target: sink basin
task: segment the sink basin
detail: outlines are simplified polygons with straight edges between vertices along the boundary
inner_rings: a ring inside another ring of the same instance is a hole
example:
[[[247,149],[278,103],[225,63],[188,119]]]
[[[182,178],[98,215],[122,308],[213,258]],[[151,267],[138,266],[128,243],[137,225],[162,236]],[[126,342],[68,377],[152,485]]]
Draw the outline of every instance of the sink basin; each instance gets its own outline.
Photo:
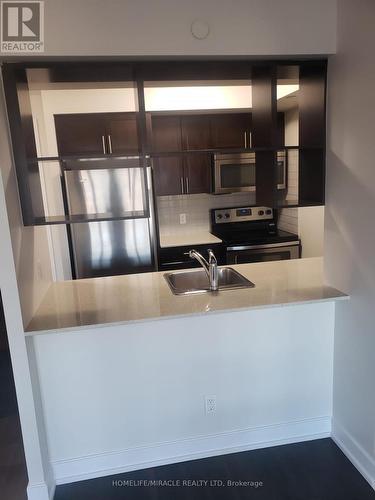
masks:
[[[210,292],[209,281],[206,272],[202,269],[192,271],[185,271],[166,273],[163,275],[174,295],[183,295]],[[247,288],[253,288],[255,285],[235,270],[229,267],[218,268],[219,278],[219,290],[225,290]]]

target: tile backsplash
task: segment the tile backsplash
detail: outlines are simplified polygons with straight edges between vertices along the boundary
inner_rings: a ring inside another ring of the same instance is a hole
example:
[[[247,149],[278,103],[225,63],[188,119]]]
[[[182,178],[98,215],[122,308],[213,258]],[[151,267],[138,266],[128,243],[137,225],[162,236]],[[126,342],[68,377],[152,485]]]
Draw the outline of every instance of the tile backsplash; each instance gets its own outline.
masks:
[[[279,211],[278,228],[291,233],[298,234],[298,208],[284,208]]]
[[[298,187],[299,153],[298,149],[290,149],[288,152],[288,189],[286,198],[287,202],[298,203]],[[298,208],[284,208],[279,211],[278,228],[298,235]]]
[[[298,203],[299,168],[299,153],[298,149],[289,149],[288,152],[288,190],[286,198],[287,202],[293,202]]]
[[[219,195],[202,194],[190,195],[166,196],[157,197],[157,207],[159,222],[160,235],[168,235],[193,231],[197,232],[202,231],[208,231],[210,228],[209,210],[215,208],[220,208],[251,205],[255,205],[255,193],[235,193],[237,194]],[[180,224],[180,214],[186,214],[186,224]]]

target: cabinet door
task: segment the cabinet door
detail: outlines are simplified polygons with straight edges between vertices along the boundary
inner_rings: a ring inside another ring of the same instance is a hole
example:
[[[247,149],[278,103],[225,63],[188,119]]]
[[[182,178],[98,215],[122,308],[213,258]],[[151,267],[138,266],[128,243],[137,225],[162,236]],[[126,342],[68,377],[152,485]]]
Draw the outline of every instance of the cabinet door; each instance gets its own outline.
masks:
[[[55,121],[56,135],[59,155],[101,154],[105,153],[103,141],[105,141],[105,132],[102,114],[71,114],[55,115]]]
[[[181,151],[181,122],[179,116],[152,116],[152,138],[153,150],[156,152],[168,152]]]
[[[210,155],[204,153],[200,154],[196,154],[188,155],[185,159],[185,167],[184,171],[185,175],[185,194],[211,193],[211,170]]]
[[[211,148],[210,131],[210,115],[187,115],[181,117],[182,141],[182,146],[184,150],[202,150]]]
[[[249,140],[249,132],[251,129],[251,115],[248,113],[230,113],[224,114],[211,115],[210,121],[211,125],[211,139],[213,148],[241,148],[250,147]]]
[[[139,146],[137,124],[136,113],[110,113],[105,115],[105,125],[108,144],[108,153],[119,154],[129,152],[136,152],[139,150]]]
[[[184,194],[185,184],[183,165],[182,159],[178,157],[162,157],[162,158],[153,158],[153,173],[155,194],[158,196],[173,195],[177,195]]]

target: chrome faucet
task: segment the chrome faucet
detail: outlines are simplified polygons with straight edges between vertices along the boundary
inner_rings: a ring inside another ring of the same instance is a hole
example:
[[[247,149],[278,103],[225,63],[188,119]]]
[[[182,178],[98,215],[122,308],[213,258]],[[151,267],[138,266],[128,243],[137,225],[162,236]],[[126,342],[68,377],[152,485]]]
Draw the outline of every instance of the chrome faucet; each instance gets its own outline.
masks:
[[[193,249],[188,252],[190,258],[195,259],[199,262],[204,269],[207,275],[209,282],[211,291],[218,291],[219,287],[218,271],[217,260],[212,250],[208,248],[208,258],[209,256],[208,262],[199,252]]]

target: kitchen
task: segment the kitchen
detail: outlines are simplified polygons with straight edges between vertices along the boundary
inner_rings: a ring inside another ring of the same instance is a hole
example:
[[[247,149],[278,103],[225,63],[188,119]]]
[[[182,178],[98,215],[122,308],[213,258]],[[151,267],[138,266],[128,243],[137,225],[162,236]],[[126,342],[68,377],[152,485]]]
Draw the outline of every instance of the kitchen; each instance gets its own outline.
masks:
[[[235,6],[210,0],[180,4],[167,0],[154,2],[78,2],[72,7],[59,0],[46,3],[46,54],[5,60],[1,67],[4,94],[0,100],[0,235],[1,287],[27,466],[29,500],[75,500],[111,498],[224,497],[366,499],[374,496],[372,356],[373,236],[369,230],[373,193],[371,114],[373,73],[362,35],[371,38],[374,9],[365,1],[362,10],[346,1],[241,2]],[[193,481],[212,479],[261,485],[218,489],[213,485],[187,489],[141,486],[131,487],[128,481],[164,479]],[[94,24],[86,23],[88,3]],[[193,21],[198,14],[208,21]]]
[[[77,223],[63,227],[49,226],[51,263],[56,281],[161,270],[165,271],[195,267],[198,262],[190,260],[187,254],[192,245],[205,254],[212,245],[220,265],[235,263],[322,256],[323,250],[323,230],[324,206],[320,199],[314,204],[298,201],[299,91],[299,65],[284,65],[277,68],[278,74],[276,85],[277,111],[276,130],[278,151],[276,169],[278,202],[262,209],[256,197],[256,154],[252,146],[252,88],[249,80],[166,81],[144,82],[145,117],[147,128],[146,144],[140,146],[137,127],[136,86],[130,82],[101,82],[100,87],[94,82],[47,82],[45,69],[32,68],[27,70],[27,74],[41,180],[44,214],[53,223],[59,222],[63,215],[83,220],[116,219],[112,221]],[[138,155],[139,149],[150,145],[152,153],[146,155],[146,184]],[[243,248],[238,255],[235,248]],[[64,158],[62,167],[58,158]]]

